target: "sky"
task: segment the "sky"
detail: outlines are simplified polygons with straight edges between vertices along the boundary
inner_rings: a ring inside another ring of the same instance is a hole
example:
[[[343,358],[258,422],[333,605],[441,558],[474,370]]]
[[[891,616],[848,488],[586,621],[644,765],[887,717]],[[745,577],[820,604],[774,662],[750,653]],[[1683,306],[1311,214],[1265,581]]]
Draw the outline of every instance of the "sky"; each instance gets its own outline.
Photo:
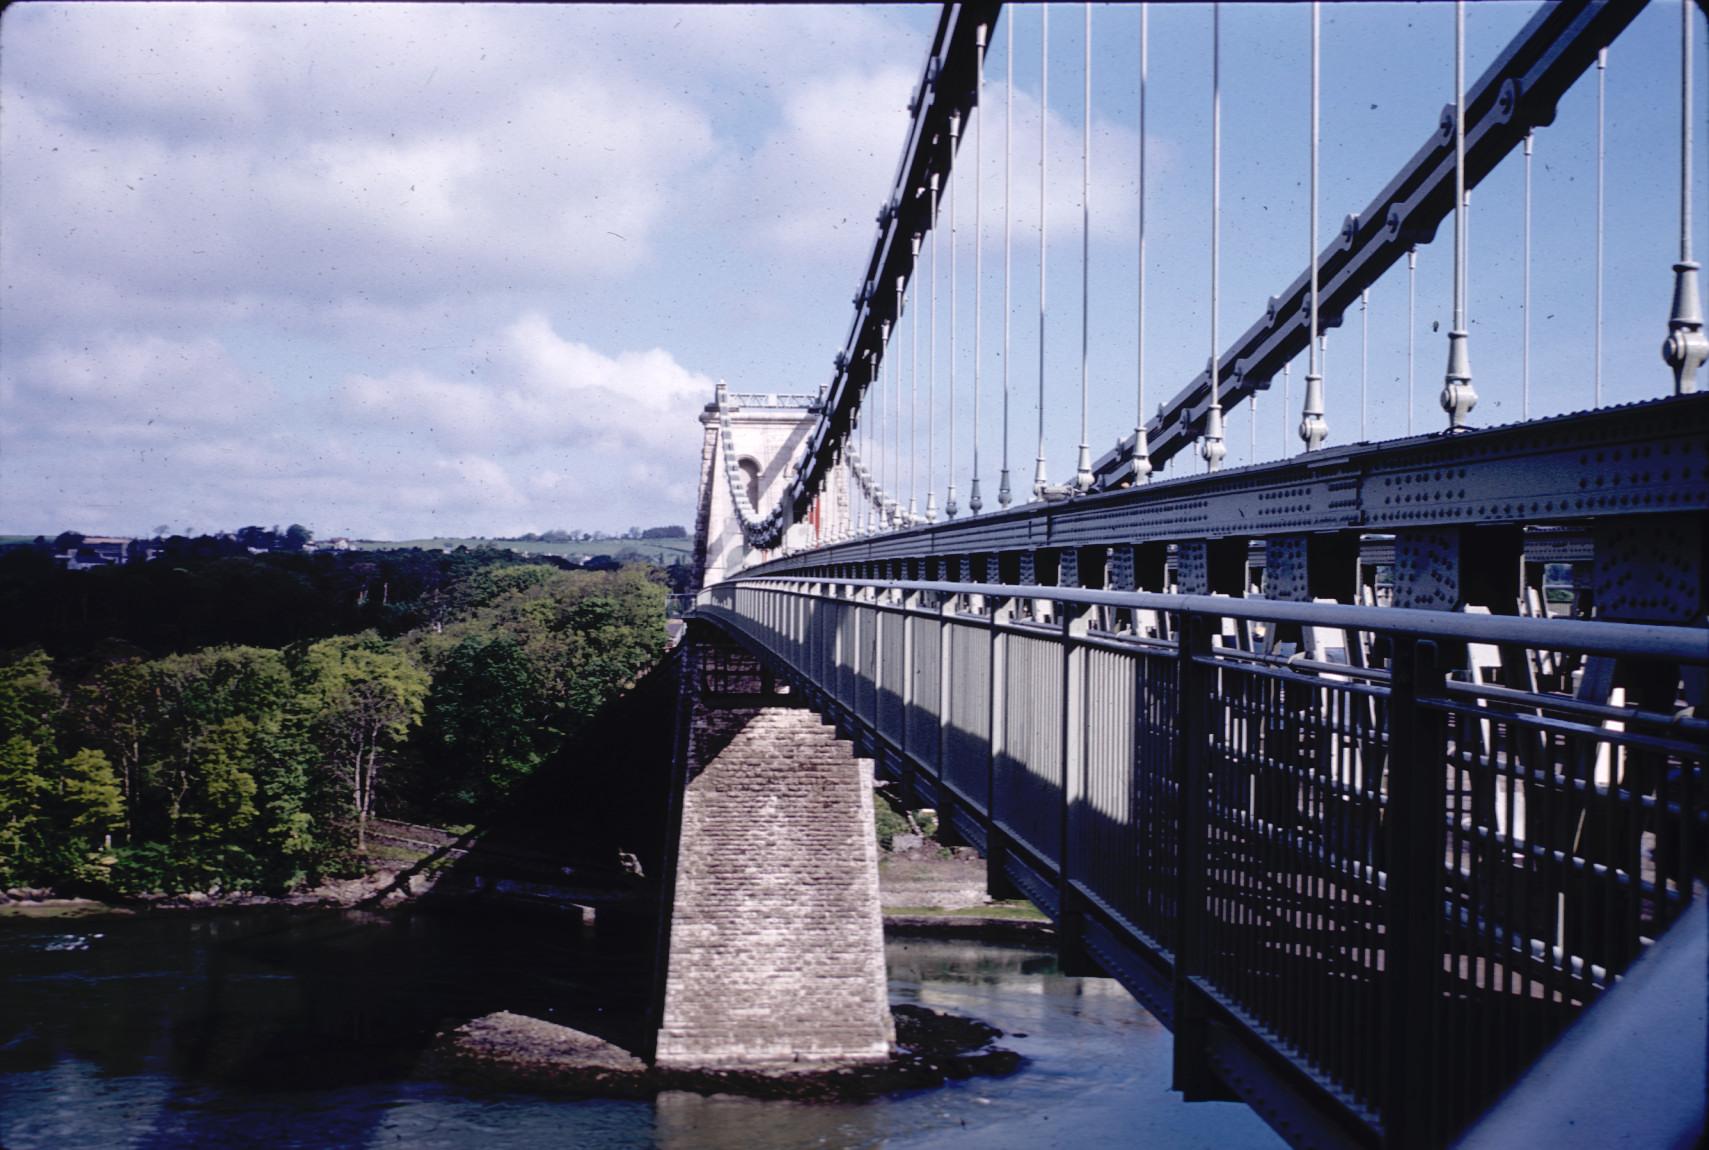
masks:
[[[0,15],[0,533],[147,533],[303,522],[323,537],[400,538],[691,523],[703,408],[720,378],[741,391],[812,391],[829,381],[907,129],[907,103],[931,43],[936,7],[19,4]],[[947,483],[949,372],[956,370],[958,482],[966,499],[976,368],[982,470],[989,500],[1002,450],[1004,77],[1015,26],[1010,276],[1011,467],[1025,488],[1038,442],[1039,6],[1008,7],[989,53],[981,180],[972,161],[977,115],[957,170],[955,354],[950,352],[949,227],[939,228],[937,352],[931,343],[931,241],[890,358],[917,445],[879,459],[903,494]],[[1052,474],[1073,471],[1084,314],[1094,455],[1133,427],[1138,359],[1138,10],[1094,5],[1090,265],[1081,294],[1084,9],[1062,4],[1051,11],[1045,439]],[[1678,238],[1679,7],[1657,0],[1609,53],[1604,403],[1660,396],[1671,382],[1660,360]],[[1306,265],[1307,14],[1303,5],[1227,5],[1222,37],[1223,189],[1220,331],[1226,344]],[[1210,17],[1204,5],[1161,5],[1152,14],[1148,97],[1146,363],[1149,406],[1175,394],[1208,357]],[[1453,13],[1447,5],[1326,5],[1321,220],[1325,241],[1424,141],[1451,96]],[[1586,78],[1536,138],[1531,414],[1588,408],[1593,397],[1595,76]],[[1519,418],[1521,168],[1513,156],[1473,194],[1471,345],[1481,426]],[[1407,319],[1404,269],[1373,288],[1364,371],[1358,315],[1329,335],[1330,442],[1358,440],[1363,382],[1367,439],[1406,433]],[[1438,428],[1451,260],[1446,230],[1419,254],[1413,417],[1420,432]],[[1290,411],[1274,391],[1229,419],[1230,466],[1294,452],[1303,365],[1295,365]],[[1472,5],[1468,73],[1478,75],[1536,5]],[[1709,186],[1706,139],[1697,148],[1698,201]],[[1698,109],[1709,106],[1698,41]]]

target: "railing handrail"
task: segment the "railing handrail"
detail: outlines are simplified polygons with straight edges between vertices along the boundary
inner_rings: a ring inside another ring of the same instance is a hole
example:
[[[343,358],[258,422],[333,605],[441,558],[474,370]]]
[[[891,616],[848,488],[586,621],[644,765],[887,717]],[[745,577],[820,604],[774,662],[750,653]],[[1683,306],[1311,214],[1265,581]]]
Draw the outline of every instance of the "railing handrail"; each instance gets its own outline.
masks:
[[[1414,638],[1439,639],[1664,660],[1693,665],[1709,665],[1709,627],[1473,614],[1459,612],[1187,594],[1029,585],[792,576],[736,578],[708,589],[703,595],[722,586],[761,585],[826,585],[1010,599],[1046,600],[1067,604],[1189,613],[1250,620],[1282,622],[1380,632]]]

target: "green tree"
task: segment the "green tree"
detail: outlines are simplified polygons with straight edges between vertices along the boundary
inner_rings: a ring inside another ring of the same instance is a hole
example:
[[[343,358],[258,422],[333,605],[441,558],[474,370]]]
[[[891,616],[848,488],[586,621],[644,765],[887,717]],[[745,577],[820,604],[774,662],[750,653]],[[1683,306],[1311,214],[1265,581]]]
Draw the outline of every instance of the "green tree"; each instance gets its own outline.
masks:
[[[210,649],[153,661],[147,669],[156,710],[150,733],[149,760],[144,771],[147,795],[154,814],[165,819],[165,838],[176,838],[187,830],[206,832],[208,819],[227,809],[225,795],[235,783],[224,775],[235,744],[245,744],[252,730],[288,704],[295,685],[279,652],[257,648],[230,647]]]
[[[0,741],[0,882],[34,881],[44,860],[44,834],[43,803],[50,790],[49,781],[40,773],[39,748],[27,738],[15,734]]]
[[[135,800],[135,782],[142,762],[144,747],[154,719],[155,687],[147,664],[138,658],[109,663],[97,671],[77,689],[72,700],[73,727],[80,745],[102,749],[115,766],[126,813],[125,832],[130,833],[130,809]]]
[[[91,845],[103,842],[107,836],[123,827],[125,820],[125,805],[118,777],[102,750],[84,748],[77,751],[65,761],[61,774],[60,804],[64,814],[63,824],[75,838]]]
[[[51,864],[49,850],[53,835],[46,809],[54,788],[43,767],[54,758],[55,728],[63,701],[49,658],[39,648],[0,655],[0,875],[11,881],[36,881]]]
[[[257,813],[253,835],[263,884],[274,889],[288,889],[324,869],[338,857],[344,845],[339,836],[339,812],[342,795],[316,768],[317,757],[310,735],[310,719],[300,705],[294,705],[271,722],[263,724],[254,733],[250,743],[250,760],[257,787],[255,802]]]
[[[124,890],[269,887],[281,889],[301,880],[336,850],[331,823],[322,819],[296,683],[281,652],[255,648],[215,648],[102,670],[90,692],[80,694],[87,724],[107,713],[121,717],[122,736],[109,740],[124,746],[139,745],[133,839],[112,869],[112,881]],[[127,706],[113,705],[122,695]]]
[[[63,700],[62,692],[53,675],[52,662],[40,648],[0,654],[0,741],[15,736],[22,737],[38,748],[47,746],[51,742]]]
[[[374,810],[379,781],[389,753],[403,742],[422,719],[430,678],[407,655],[390,649],[372,633],[326,640],[308,647],[301,668],[305,697],[312,707],[314,736],[326,762],[345,785],[357,823],[357,850],[365,851],[365,827]]]
[[[494,636],[469,635],[460,640],[435,670],[418,743],[422,750],[429,799],[441,810],[465,817],[503,796],[514,784],[534,770],[551,739],[542,722],[542,695],[528,656],[510,635],[501,634]]]
[[[458,588],[465,609],[443,626],[443,634],[417,634],[412,640],[436,674],[433,714],[419,741],[439,796],[459,813],[500,790],[547,757],[658,658],[664,644],[665,589],[648,577],[646,569],[633,567],[610,573],[515,568],[480,574],[483,585],[511,584],[489,597]],[[494,752],[471,763],[461,757],[484,745]],[[520,653],[528,668],[525,678],[511,648]],[[486,646],[502,636],[508,645]]]
[[[220,838],[245,830],[256,817],[255,798],[257,786],[250,768],[250,747],[255,725],[249,717],[235,716],[210,725],[204,732],[195,750],[195,787],[186,794],[180,817],[187,821],[193,835]]]

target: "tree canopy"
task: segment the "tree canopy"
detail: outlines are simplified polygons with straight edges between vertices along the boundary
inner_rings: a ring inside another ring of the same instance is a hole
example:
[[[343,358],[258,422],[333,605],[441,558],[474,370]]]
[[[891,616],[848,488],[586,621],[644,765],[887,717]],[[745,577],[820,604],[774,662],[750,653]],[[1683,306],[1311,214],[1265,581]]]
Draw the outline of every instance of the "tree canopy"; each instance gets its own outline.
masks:
[[[379,814],[445,823],[469,821],[537,770],[663,652],[666,591],[656,571],[638,566],[593,573],[484,552],[406,558],[383,552],[322,565],[318,556],[219,557],[84,585],[109,598],[98,616],[124,624],[116,638],[49,627],[59,649],[37,644],[0,653],[0,884],[45,883],[109,890],[284,889],[358,864],[368,820]],[[188,637],[206,633],[264,635],[269,642],[186,644]],[[207,597],[219,622],[197,619],[181,591],[188,585]],[[185,612],[178,620],[148,620],[132,595]],[[128,570],[70,572],[78,581]]]

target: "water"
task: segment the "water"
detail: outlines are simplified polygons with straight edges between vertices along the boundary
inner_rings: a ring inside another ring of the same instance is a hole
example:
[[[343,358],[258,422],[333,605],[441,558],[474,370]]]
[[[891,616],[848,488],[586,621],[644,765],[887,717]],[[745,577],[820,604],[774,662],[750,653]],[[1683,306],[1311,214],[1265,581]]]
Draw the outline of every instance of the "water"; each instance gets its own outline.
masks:
[[[971,1014],[1012,1032],[1003,1042],[1029,1059],[1018,1074],[851,1104],[795,1103],[669,1093],[656,1101],[577,1100],[485,1091],[435,1079],[423,1065],[423,1052],[437,1030],[497,1008],[540,1014],[621,1040],[633,1014],[622,955],[603,954],[579,929],[536,918],[270,910],[255,912],[66,920],[0,919],[0,1148],[40,1148],[533,1147],[781,1150],[805,1147],[1209,1147],[1281,1145],[1255,1114],[1236,1104],[1184,1104],[1168,1091],[1169,1034],[1110,980],[1063,977],[1049,951],[991,944],[905,940],[889,945],[892,999]]]

